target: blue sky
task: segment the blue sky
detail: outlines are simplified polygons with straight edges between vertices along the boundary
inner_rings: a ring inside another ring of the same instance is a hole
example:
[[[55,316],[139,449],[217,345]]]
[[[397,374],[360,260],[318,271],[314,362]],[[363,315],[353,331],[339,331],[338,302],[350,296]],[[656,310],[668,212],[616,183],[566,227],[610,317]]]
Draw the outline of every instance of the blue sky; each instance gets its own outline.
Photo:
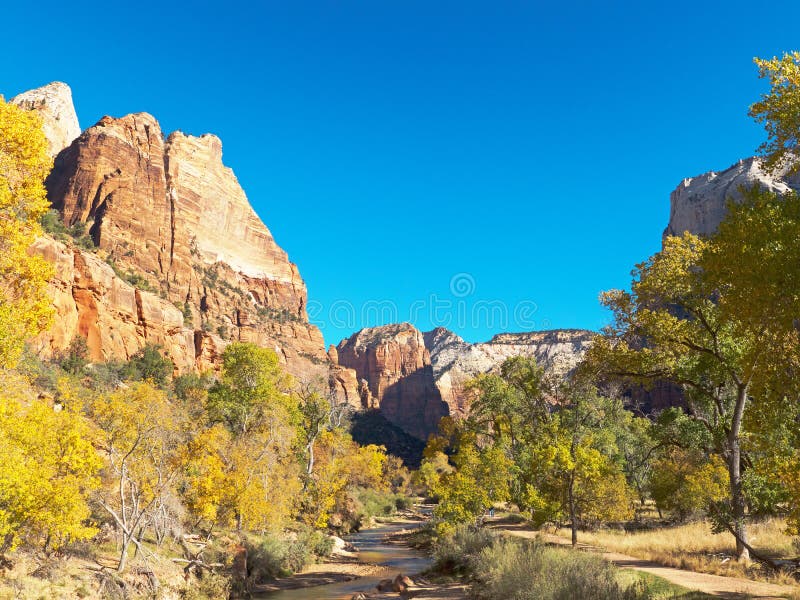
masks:
[[[58,79],[71,85],[82,128],[104,116],[146,111],[158,117],[165,132],[214,133],[222,137],[225,163],[233,168],[259,214],[299,268],[308,285],[310,314],[331,344],[363,326],[411,318],[421,329],[445,325],[474,342],[500,331],[570,327],[599,328],[608,318],[596,301],[600,290],[628,285],[630,268],[657,250],[669,213],[669,192],[685,177],[724,168],[754,152],[764,132],[747,117],[747,107],[765,90],[751,59],[800,48],[800,3],[704,2],[470,2],[392,1],[99,3],[95,2],[13,2],[3,8],[0,92],[7,97]]]

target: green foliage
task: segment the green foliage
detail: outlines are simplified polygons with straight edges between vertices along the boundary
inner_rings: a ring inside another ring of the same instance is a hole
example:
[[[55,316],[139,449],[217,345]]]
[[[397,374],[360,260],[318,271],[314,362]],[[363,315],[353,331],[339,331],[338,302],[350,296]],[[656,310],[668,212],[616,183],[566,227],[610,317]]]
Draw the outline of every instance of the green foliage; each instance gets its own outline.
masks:
[[[60,212],[54,209],[50,209],[40,218],[40,223],[44,231],[49,234],[55,239],[62,242],[72,241],[79,248],[89,251],[93,251],[97,249],[93,239],[89,234],[85,223],[81,222],[77,222],[69,228],[63,222]]]
[[[78,375],[82,373],[87,364],[89,364],[88,355],[88,347],[85,339],[80,336],[76,336],[71,342],[67,350],[62,353],[57,357],[57,361],[60,367],[65,371],[73,375]]]
[[[121,279],[125,281],[134,287],[143,291],[154,293],[160,292],[157,288],[153,287],[147,277],[131,269],[124,271],[120,268],[112,258],[108,258],[106,261],[112,268],[115,274]]]
[[[288,395],[289,379],[279,366],[277,354],[270,349],[260,348],[250,343],[231,343],[222,354],[223,370],[221,380],[209,390],[207,408],[210,421],[224,423],[234,434],[242,434],[264,421],[270,412],[276,409],[288,411],[291,416],[296,414],[296,407]]]
[[[712,503],[719,502],[727,497],[729,484],[727,471],[724,464],[718,456],[708,458],[701,451],[670,448],[660,457],[654,461],[650,484],[651,495],[659,509],[673,512],[682,520],[707,510]]]
[[[766,192],[755,191],[747,196],[740,208],[732,207],[730,220],[723,223],[718,234],[706,240],[690,234],[665,239],[663,250],[636,267],[630,292],[615,290],[602,295],[603,303],[614,312],[614,323],[593,343],[587,359],[602,376],[637,383],[666,379],[682,384],[691,416],[704,430],[709,449],[725,460],[730,477],[729,503],[732,530],[736,531],[738,555],[746,557],[745,498],[743,484],[743,430],[750,422],[747,408],[777,401],[793,388],[788,374],[800,367],[796,329],[787,326],[782,305],[794,306],[795,299],[786,303],[752,304],[748,292],[756,289],[759,271],[797,273],[796,262],[788,262],[788,257],[796,257],[800,228],[784,223],[775,198]],[[773,240],[768,223],[778,232],[784,228],[794,232]],[[745,222],[764,220],[755,228],[756,236]],[[771,298],[769,287],[760,294]]]
[[[290,539],[269,535],[249,539],[246,543],[248,550],[248,578],[251,584],[263,583],[276,578],[288,576],[298,571],[317,558],[329,556],[333,548],[333,539],[325,533],[308,528],[302,528],[293,539]]]
[[[459,441],[459,450],[453,457],[455,470],[440,477],[437,483],[433,486],[432,491],[440,500],[434,511],[438,532],[443,533],[451,531],[457,525],[475,523],[479,516],[496,502],[504,501],[509,498],[509,485],[511,462],[499,446],[492,446],[482,449],[475,446],[474,436],[464,433]]]
[[[124,379],[135,381],[150,381],[159,386],[164,386],[173,373],[174,367],[173,363],[168,359],[162,355],[160,346],[148,344],[143,348],[135,353],[129,360],[123,370]]]

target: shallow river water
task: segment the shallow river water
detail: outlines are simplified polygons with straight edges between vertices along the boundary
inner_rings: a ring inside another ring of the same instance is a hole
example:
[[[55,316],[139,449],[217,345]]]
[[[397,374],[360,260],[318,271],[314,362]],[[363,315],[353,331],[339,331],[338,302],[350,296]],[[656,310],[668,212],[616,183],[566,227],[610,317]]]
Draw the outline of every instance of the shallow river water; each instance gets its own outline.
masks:
[[[378,577],[363,577],[350,581],[307,588],[274,592],[257,596],[265,600],[335,600],[348,599],[358,591],[370,591],[381,579],[395,576],[399,573],[412,574],[423,570],[430,565],[430,558],[422,552],[403,546],[388,544],[382,541],[386,535],[409,527],[409,524],[389,524],[362,531],[344,538],[359,549],[359,558],[360,562],[384,565],[388,569]]]

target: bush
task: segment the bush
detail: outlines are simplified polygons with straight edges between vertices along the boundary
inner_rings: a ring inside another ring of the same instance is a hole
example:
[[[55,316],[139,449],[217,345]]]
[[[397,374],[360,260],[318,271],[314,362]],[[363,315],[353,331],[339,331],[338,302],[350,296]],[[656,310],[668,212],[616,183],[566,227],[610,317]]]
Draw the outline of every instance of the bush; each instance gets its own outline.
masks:
[[[88,356],[88,348],[86,340],[83,337],[77,336],[72,341],[67,349],[58,355],[57,360],[61,368],[70,374],[77,375],[82,373],[85,366],[89,363]]]
[[[495,543],[497,538],[495,534],[489,530],[463,525],[456,528],[455,532],[440,539],[435,543],[433,551],[434,564],[433,569],[443,573],[464,575],[472,571],[472,562],[476,556],[486,548],[490,547]]]
[[[288,567],[289,543],[270,535],[265,535],[254,545],[248,544],[248,580],[255,584],[262,583],[279,577],[291,575],[292,571]]]
[[[44,231],[49,234],[55,239],[62,242],[68,242],[70,237],[78,248],[90,251],[96,250],[96,246],[94,241],[88,233],[86,223],[78,222],[70,227],[66,227],[58,210],[51,209],[41,217],[40,223]]]
[[[283,539],[273,535],[266,535],[259,538],[254,542],[248,540],[248,579],[250,584],[258,584],[280,577],[285,577],[300,570],[317,557],[329,556],[333,549],[333,539],[323,532],[309,528],[302,528],[293,539]]]
[[[173,371],[173,363],[168,359],[162,356],[159,346],[152,345],[148,344],[132,356],[128,362],[123,374],[125,379],[133,381],[140,381],[149,380],[160,386],[164,386],[171,375]]]
[[[229,578],[223,575],[209,572],[201,572],[197,579],[188,581],[185,588],[180,591],[182,600],[214,600],[222,598],[228,598],[231,590],[231,582]]]
[[[473,590],[476,597],[486,600],[571,600],[578,598],[591,598],[595,600],[639,600],[647,597],[642,584],[635,584],[623,589],[617,578],[617,568],[597,555],[547,547],[540,544],[506,539],[497,539],[474,556],[471,567],[477,580]]]

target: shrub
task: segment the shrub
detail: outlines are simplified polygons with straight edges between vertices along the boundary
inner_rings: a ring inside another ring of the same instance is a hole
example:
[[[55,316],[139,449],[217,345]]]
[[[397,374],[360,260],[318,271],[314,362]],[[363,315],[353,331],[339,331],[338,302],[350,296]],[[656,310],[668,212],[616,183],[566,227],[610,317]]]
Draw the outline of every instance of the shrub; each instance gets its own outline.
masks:
[[[71,342],[68,348],[63,352],[58,355],[57,359],[60,366],[63,370],[71,374],[76,375],[81,374],[88,363],[88,348],[86,340],[83,337],[77,336]]]
[[[477,598],[488,600],[571,600],[577,598],[591,598],[595,600],[639,600],[647,597],[642,584],[635,584],[624,589],[617,580],[617,568],[597,555],[569,550],[548,548],[538,543],[530,543],[506,539],[497,539],[474,556],[472,567],[477,579],[473,592]]]
[[[231,582],[229,578],[223,575],[209,572],[201,572],[197,579],[188,581],[186,587],[182,589],[180,593],[182,600],[214,600],[222,598],[228,598],[231,590]]]
[[[263,536],[255,545],[248,544],[248,580],[255,584],[274,579],[278,577],[291,575],[291,571],[287,567],[288,546],[287,542],[270,535]]]
[[[333,548],[333,540],[323,532],[308,528],[299,530],[295,539],[283,539],[270,534],[260,537],[254,542],[248,542],[248,579],[250,584],[258,584],[279,577],[285,577],[300,570],[312,561],[315,556],[328,556]]]
[[[162,356],[159,346],[148,344],[132,356],[128,362],[123,374],[125,379],[134,381],[149,380],[160,386],[165,385],[173,370],[173,363],[168,359]]]
[[[484,549],[493,545],[496,540],[496,535],[489,530],[463,525],[456,528],[454,533],[441,538],[435,543],[433,551],[434,564],[433,569],[443,573],[466,574],[472,570],[472,560]]]

